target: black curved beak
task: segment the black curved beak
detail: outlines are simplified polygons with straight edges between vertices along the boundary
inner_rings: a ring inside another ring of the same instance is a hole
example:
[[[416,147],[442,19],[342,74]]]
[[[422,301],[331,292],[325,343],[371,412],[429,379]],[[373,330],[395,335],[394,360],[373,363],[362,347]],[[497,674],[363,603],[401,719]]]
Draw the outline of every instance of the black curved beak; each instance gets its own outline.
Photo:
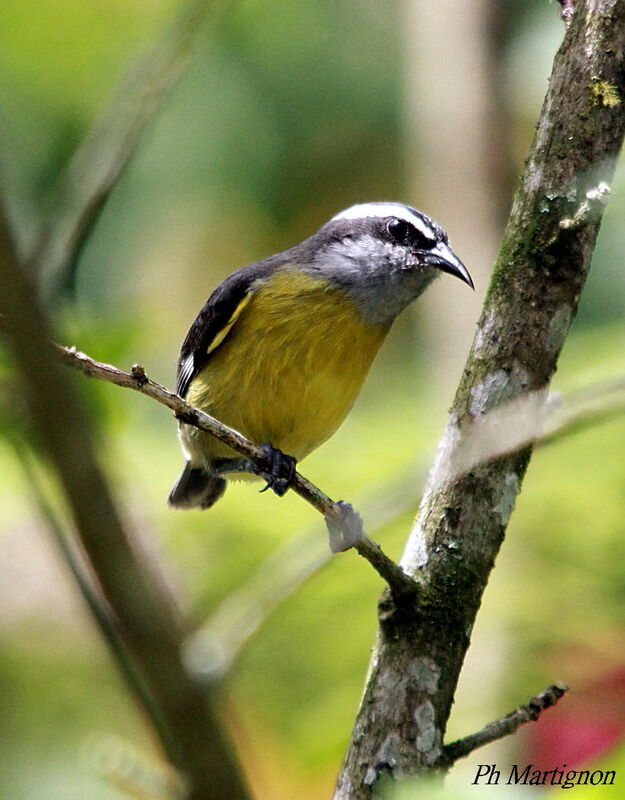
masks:
[[[458,259],[449,246],[443,242],[438,242],[435,247],[430,250],[424,252],[425,260],[427,264],[438,268],[442,271],[448,273],[457,277],[474,289],[474,284],[468,271],[461,261]]]

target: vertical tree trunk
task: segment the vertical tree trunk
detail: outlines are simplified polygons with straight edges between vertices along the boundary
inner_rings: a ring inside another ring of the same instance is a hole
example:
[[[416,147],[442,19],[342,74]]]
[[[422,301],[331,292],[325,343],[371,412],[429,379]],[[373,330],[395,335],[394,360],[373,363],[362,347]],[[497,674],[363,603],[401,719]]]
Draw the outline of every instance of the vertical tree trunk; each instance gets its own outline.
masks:
[[[625,130],[624,90],[625,3],[620,0],[579,0],[564,42],[555,59],[549,87],[522,183],[516,198],[473,345],[423,500],[419,517],[408,541],[401,564],[422,583],[417,603],[398,605],[385,593],[379,607],[379,632],[366,689],[336,790],[335,800],[360,800],[374,796],[377,781],[384,773],[396,777],[426,770],[444,761],[442,742],[458,678],[478,608],[531,454],[529,450],[488,463],[457,480],[452,479],[454,455],[465,425],[500,402],[545,386],[552,375],[586,278],[606,198],[605,182],[610,182]]]

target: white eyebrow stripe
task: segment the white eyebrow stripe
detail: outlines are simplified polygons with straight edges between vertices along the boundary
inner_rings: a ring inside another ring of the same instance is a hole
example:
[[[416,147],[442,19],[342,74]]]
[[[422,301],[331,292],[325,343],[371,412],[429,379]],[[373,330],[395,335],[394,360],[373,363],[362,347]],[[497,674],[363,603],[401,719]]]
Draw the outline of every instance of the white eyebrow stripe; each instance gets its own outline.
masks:
[[[371,217],[384,218],[392,216],[401,219],[415,227],[418,231],[428,238],[436,238],[436,231],[425,223],[423,219],[412,212],[405,205],[392,203],[370,203],[356,204],[340,212],[332,218],[332,222],[343,219],[355,219]]]

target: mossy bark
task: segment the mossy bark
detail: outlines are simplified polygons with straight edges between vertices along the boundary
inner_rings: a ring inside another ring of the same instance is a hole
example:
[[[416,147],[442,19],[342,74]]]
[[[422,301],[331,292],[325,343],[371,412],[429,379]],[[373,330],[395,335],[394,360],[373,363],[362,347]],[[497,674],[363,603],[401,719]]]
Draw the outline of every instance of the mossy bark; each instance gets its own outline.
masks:
[[[501,402],[549,384],[584,285],[616,161],[625,133],[625,2],[621,0],[578,0],[574,16],[554,63],[550,83],[527,164],[514,204],[473,344],[422,503],[420,513],[405,550],[401,565],[422,584],[419,600],[397,605],[386,592],[379,605],[379,633],[365,692],[335,794],[335,800],[357,800],[374,797],[382,776],[396,778],[446,766],[442,743],[460,671],[486,583],[501,543],[531,455],[530,449],[484,464],[457,480],[452,479],[454,457],[467,423]]]

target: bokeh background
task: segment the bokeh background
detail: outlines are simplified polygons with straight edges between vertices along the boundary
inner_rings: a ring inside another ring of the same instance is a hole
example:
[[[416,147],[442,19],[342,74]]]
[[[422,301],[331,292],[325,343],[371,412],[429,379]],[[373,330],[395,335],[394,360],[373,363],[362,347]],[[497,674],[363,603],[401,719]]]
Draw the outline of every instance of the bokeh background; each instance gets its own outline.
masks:
[[[122,367],[141,361],[152,378],[171,386],[180,341],[209,292],[232,269],[297,242],[342,207],[363,200],[390,199],[411,203],[438,218],[477,281],[476,295],[446,277],[396,323],[352,414],[334,438],[306,461],[302,471],[328,493],[376,511],[383,489],[417,475],[395,504],[395,520],[372,532],[391,555],[399,557],[470,341],[500,235],[545,91],[550,64],[564,32],[557,3],[545,0],[436,2],[242,0],[223,4],[222,14],[198,33],[192,62],[149,126],[134,157],[108,202],[54,310],[58,340]],[[101,457],[141,541],[161,563],[174,592],[200,627],[297,531],[318,531],[304,541],[324,564],[255,631],[232,667],[224,693],[224,714],[259,800],[328,798],[351,729],[373,643],[380,580],[354,553],[324,559],[324,535],[312,510],[290,494],[282,499],[237,484],[211,513],[170,511],[164,501],[182,463],[173,420],[164,409],[142,397],[75,378],[97,418]],[[514,738],[473,755],[454,769],[449,797],[460,796],[473,779],[477,763],[534,763],[542,768],[599,764],[625,772],[625,418],[616,418],[536,452],[481,610],[451,721],[448,738],[466,735],[559,679],[574,687],[562,704]],[[151,770],[158,756],[143,720],[132,703],[38,512],[12,445],[20,420],[5,408],[0,456],[0,797],[34,800],[120,800],[128,770]],[[53,199],[57,179],[83,135],[106,111],[108,97],[142,52],[166,29],[181,4],[166,0],[5,0],[0,5],[0,112],[4,186],[25,247]],[[625,196],[623,168],[619,169],[590,276],[553,388],[569,391],[625,372]],[[594,786],[575,795],[599,800],[608,790]],[[1,372],[10,383],[11,367],[3,354]]]

